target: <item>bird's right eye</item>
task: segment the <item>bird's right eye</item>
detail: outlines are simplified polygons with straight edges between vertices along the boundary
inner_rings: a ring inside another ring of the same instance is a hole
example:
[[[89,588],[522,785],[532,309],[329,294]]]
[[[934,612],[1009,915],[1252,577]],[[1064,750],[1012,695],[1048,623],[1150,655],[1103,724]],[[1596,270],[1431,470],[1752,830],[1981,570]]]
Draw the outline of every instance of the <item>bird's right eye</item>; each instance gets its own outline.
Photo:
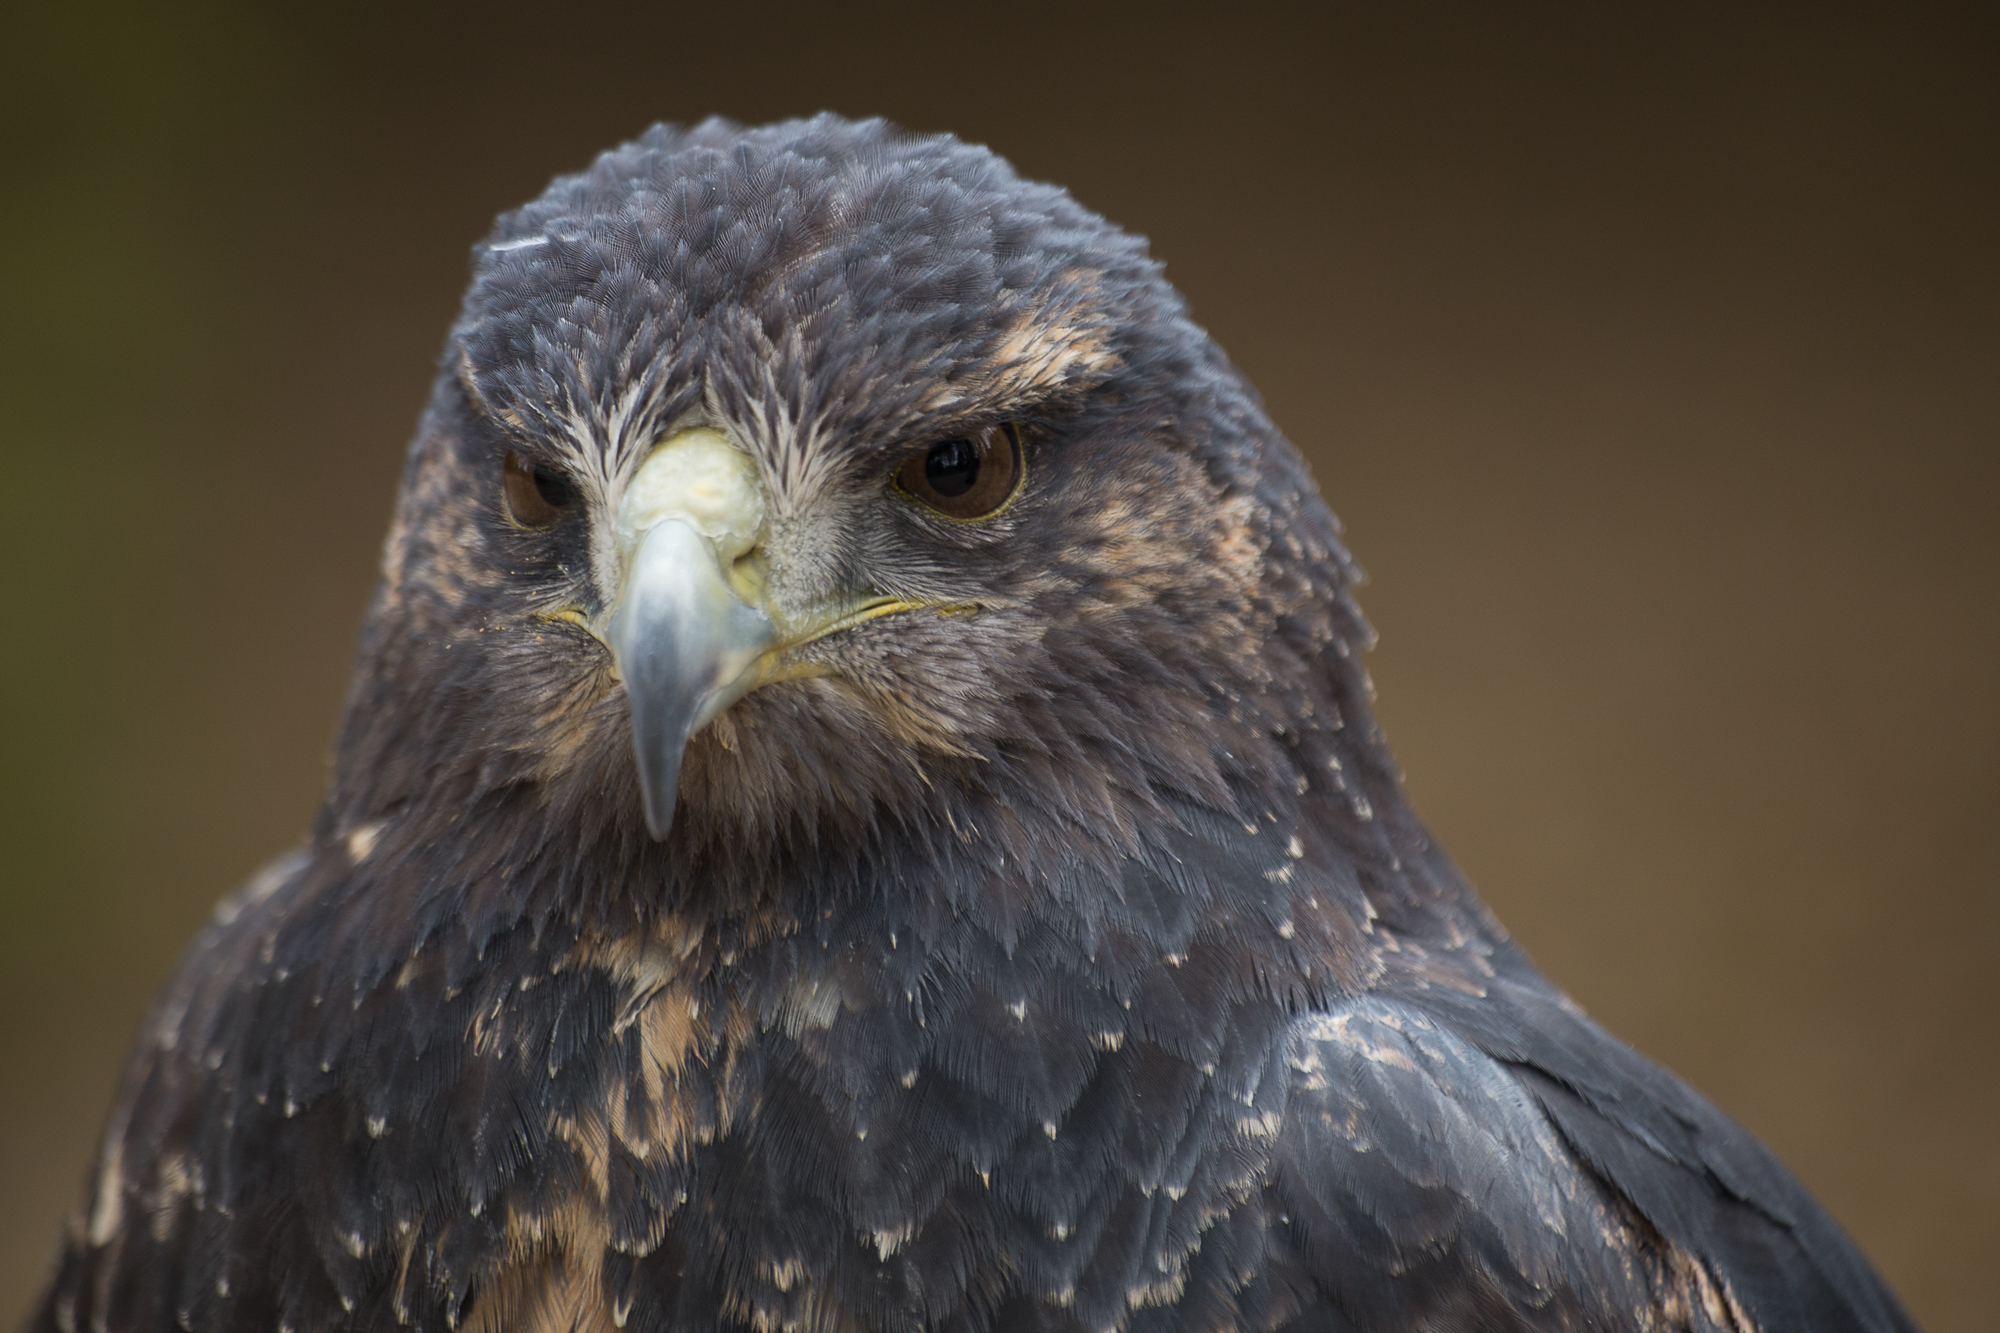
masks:
[[[573,482],[556,470],[529,460],[512,449],[506,451],[503,464],[503,485],[510,517],[520,526],[532,529],[552,527],[577,500],[577,491]]]

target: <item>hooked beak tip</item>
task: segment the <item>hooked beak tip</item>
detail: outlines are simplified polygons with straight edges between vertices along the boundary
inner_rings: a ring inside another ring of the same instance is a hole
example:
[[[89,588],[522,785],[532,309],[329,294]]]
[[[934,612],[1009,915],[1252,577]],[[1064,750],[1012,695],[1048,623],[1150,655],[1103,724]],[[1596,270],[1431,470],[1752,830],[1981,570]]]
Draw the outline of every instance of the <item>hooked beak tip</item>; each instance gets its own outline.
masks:
[[[666,841],[672,829],[674,812],[677,801],[677,781],[667,787],[663,796],[653,785],[642,778],[642,802],[646,827],[652,840],[656,842]]]
[[[646,826],[655,841],[666,839],[673,826],[679,776],[689,736],[754,685],[757,661],[776,639],[766,613],[743,602],[731,589],[712,543],[690,523],[676,518],[662,521],[645,534],[633,559],[607,637],[627,689],[635,759],[641,783]]]

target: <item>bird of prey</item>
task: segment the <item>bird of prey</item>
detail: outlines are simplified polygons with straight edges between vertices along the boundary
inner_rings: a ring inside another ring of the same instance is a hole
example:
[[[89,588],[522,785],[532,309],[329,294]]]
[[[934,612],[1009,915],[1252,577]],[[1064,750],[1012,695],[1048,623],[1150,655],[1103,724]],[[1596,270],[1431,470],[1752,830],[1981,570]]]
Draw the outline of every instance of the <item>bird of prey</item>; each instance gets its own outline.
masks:
[[[34,1329],[212,1333],[1009,1330],[1908,1330],[1914,1325],[1851,1242],[1767,1150],[1698,1095],[1597,1027],[1513,945],[1414,816],[1370,707],[1354,569],[1303,462],[1134,237],[959,140],[825,116],[765,127],[657,127],[500,220],[485,241],[409,456],[324,804],[309,841],[220,906],[144,1026]]]

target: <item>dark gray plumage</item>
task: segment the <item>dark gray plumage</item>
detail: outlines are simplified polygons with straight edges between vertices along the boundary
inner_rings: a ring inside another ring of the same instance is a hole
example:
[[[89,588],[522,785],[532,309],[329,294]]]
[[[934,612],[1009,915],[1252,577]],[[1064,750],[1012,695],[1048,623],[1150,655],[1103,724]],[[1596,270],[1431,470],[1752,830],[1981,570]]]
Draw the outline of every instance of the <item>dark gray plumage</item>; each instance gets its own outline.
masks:
[[[1368,707],[1350,565],[1301,462],[1135,240],[978,148],[828,117],[764,128],[657,128],[502,221],[487,243],[413,449],[324,809],[311,841],[222,907],[146,1026],[36,1329],[557,1329],[1908,1329],[1910,1322],[1852,1245],[1765,1149],[1684,1086],[1595,1027],[1512,946],[1412,816]]]

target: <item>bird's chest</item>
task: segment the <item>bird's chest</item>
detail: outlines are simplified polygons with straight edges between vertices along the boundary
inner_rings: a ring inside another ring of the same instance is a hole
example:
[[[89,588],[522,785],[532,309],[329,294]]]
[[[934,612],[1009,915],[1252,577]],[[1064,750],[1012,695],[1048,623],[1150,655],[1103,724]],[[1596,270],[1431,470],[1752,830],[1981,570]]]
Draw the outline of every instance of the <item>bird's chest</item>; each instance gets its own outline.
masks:
[[[788,948],[699,972],[657,959],[605,968],[594,1056],[552,1073],[546,1102],[552,1139],[574,1163],[575,1190],[515,1230],[542,1240],[514,1244],[562,1297],[604,1291],[610,1313],[640,1305],[679,1312],[665,1327],[744,1319],[762,1325],[830,1329],[900,1311],[934,1322],[996,1300],[1103,1313],[1180,1299],[1201,1237],[1230,1215],[1251,1229],[1261,1159],[1243,1128],[1269,1094],[1264,1046],[1206,1025],[1150,1013],[1145,986],[1118,988],[1066,959],[967,949],[940,958],[887,949]]]

